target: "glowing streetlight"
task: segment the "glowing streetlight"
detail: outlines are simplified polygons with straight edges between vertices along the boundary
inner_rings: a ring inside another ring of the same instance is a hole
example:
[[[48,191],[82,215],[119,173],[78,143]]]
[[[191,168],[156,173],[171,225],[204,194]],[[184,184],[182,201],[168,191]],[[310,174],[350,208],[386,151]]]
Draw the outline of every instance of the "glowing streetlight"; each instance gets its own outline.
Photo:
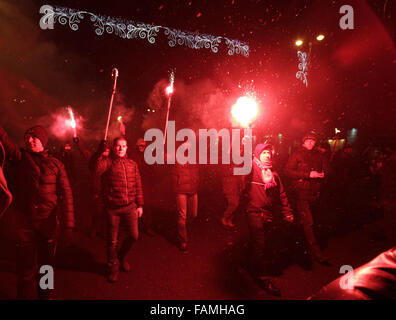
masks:
[[[319,35],[315,38],[319,41],[321,41],[326,37],[322,34]]]
[[[303,43],[303,41],[301,40],[296,40],[295,45],[297,46],[301,46]]]

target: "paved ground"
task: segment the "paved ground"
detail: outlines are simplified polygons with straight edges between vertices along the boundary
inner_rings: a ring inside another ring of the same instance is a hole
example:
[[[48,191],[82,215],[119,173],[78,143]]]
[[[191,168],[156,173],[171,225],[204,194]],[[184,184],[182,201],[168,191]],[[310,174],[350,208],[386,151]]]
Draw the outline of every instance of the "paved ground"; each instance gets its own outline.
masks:
[[[255,285],[246,266],[246,260],[248,233],[245,217],[241,213],[237,218],[238,232],[231,232],[223,229],[218,222],[219,209],[221,205],[218,201],[203,201],[211,199],[211,194],[201,196],[200,213],[198,219],[190,225],[190,253],[186,255],[178,250],[174,242],[174,224],[170,223],[173,217],[174,208],[170,203],[162,205],[168,210],[156,210],[156,235],[151,237],[143,233],[133,249],[130,258],[132,269],[130,273],[122,273],[118,283],[110,284],[105,279],[105,241],[100,238],[91,239],[81,230],[77,231],[74,247],[58,249],[57,264],[55,279],[56,295],[58,299],[198,299],[275,299]],[[275,231],[273,241],[279,256],[278,266],[282,273],[273,279],[283,292],[282,299],[305,299],[329,282],[339,276],[339,270],[342,265],[357,267],[370,260],[380,253],[396,244],[395,234],[387,239],[382,239],[382,227],[392,231],[391,225],[396,221],[387,218],[361,225],[354,229],[340,227],[337,234],[332,234],[328,241],[325,251],[334,265],[330,267],[314,264],[312,270],[307,270],[295,253],[299,247],[292,240],[281,237],[288,230],[280,228]],[[3,235],[0,250],[0,299],[13,299],[16,295],[16,281],[13,243],[5,236],[9,233],[8,224],[11,218],[9,214],[0,225]]]

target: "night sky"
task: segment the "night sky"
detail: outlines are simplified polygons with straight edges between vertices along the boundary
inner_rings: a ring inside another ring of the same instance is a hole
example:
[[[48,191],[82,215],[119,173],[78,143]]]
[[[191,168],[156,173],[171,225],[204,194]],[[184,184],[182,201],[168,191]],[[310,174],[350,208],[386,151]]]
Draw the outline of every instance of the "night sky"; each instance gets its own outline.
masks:
[[[168,84],[169,71],[176,68],[175,93],[169,120],[176,120],[178,127],[218,129],[229,126],[230,107],[238,97],[253,92],[260,103],[260,114],[254,125],[261,135],[282,133],[294,137],[313,129],[325,137],[332,137],[335,126],[344,132],[357,127],[359,136],[377,139],[394,136],[396,71],[395,28],[396,3],[392,1],[284,1],[242,1],[238,0],[216,1],[27,1],[1,0],[0,8],[0,122],[15,140],[21,142],[24,129],[39,123],[47,125],[59,140],[71,139],[71,132],[62,128],[59,120],[68,104],[74,108],[79,125],[79,135],[86,140],[102,140],[112,88],[111,69],[116,66],[119,71],[118,85],[110,135],[116,135],[117,116],[122,114],[132,137],[151,127],[163,128],[166,104],[164,89]],[[249,58],[239,54],[229,55],[223,40],[216,54],[206,48],[194,49],[184,46],[170,47],[163,29],[159,32],[153,45],[145,39],[123,39],[114,34],[96,35],[94,26],[87,15],[81,22],[77,31],[56,22],[54,30],[42,30],[39,25],[40,16],[39,9],[43,4],[56,5],[112,17],[235,39],[249,44]],[[307,88],[296,76],[298,63],[297,50],[308,51],[308,42],[312,41]],[[349,3],[354,9],[355,30],[343,30],[339,27],[340,7]],[[304,39],[304,46],[298,49],[293,43],[299,38]],[[318,34],[325,34],[325,39],[319,43],[315,39]]]

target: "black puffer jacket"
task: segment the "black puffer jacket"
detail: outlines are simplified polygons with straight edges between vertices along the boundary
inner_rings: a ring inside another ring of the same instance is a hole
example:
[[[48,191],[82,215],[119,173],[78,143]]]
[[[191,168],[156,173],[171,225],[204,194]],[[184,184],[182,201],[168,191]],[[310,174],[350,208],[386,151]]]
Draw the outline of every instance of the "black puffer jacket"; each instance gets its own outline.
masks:
[[[198,192],[199,182],[199,170],[198,165],[191,164],[187,163],[182,165],[183,164],[176,163],[173,168],[172,176],[173,184],[173,189],[175,193],[188,194],[193,194]]]
[[[95,175],[102,177],[101,181],[107,207],[112,208],[117,208],[126,206],[134,203],[139,207],[143,206],[144,203],[143,198],[142,184],[140,175],[137,164],[132,160],[125,157],[122,158],[112,155],[108,157],[102,156],[98,158],[95,168]]]
[[[313,171],[324,172],[325,180],[328,176],[329,172],[329,164],[327,158],[323,156],[320,152],[314,149],[312,151],[302,147],[294,152],[289,158],[285,168],[285,174],[291,179],[292,189],[296,194],[298,198],[308,200],[314,200],[318,198],[320,194],[320,190],[323,179],[319,178],[310,178],[310,172]]]
[[[63,164],[57,159],[48,155],[47,151],[36,153],[21,149],[13,143],[4,130],[0,126],[0,138],[3,143],[7,157],[16,167],[16,179],[15,202],[19,210],[24,214],[28,214],[32,221],[48,218],[59,205],[62,210],[61,222],[67,227],[74,227],[74,222],[73,199],[71,187]]]

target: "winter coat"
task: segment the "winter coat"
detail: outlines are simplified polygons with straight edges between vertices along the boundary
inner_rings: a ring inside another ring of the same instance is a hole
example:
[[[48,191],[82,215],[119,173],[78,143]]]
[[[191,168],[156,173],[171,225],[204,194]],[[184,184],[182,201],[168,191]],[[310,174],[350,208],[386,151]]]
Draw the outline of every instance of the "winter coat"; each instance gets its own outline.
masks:
[[[187,163],[183,165],[176,163],[173,168],[172,175],[173,187],[174,193],[187,194],[193,194],[198,192],[199,182],[199,169],[197,165]]]
[[[63,164],[57,159],[49,155],[47,150],[37,153],[18,148],[11,140],[6,133],[0,126],[0,140],[2,141],[7,157],[16,168],[16,177],[15,202],[18,210],[22,213],[27,215],[33,221],[49,218],[54,213],[56,208],[60,207],[62,211],[61,222],[67,227],[74,227],[74,220],[73,199],[71,187]]]
[[[325,180],[329,174],[329,162],[320,152],[314,149],[312,151],[302,147],[294,152],[289,158],[285,168],[285,173],[291,180],[292,191],[296,194],[297,198],[307,200],[318,200],[320,193],[321,183],[323,182],[323,178],[310,178],[310,172],[313,171],[324,172]]]
[[[137,164],[132,160],[126,157],[121,158],[114,155],[109,156],[100,156],[97,160],[95,167],[95,175],[101,178],[101,184],[105,200],[105,203],[108,208],[118,208],[127,206],[135,203],[139,208],[144,204],[141,178]]]
[[[272,171],[276,184],[276,186],[266,188],[263,182],[261,169],[253,160],[252,165],[252,172],[248,179],[248,199],[247,212],[264,213],[272,221],[276,209],[280,208],[282,215],[285,217],[292,215],[292,211],[289,205],[288,199],[284,188],[280,178],[277,172]]]

